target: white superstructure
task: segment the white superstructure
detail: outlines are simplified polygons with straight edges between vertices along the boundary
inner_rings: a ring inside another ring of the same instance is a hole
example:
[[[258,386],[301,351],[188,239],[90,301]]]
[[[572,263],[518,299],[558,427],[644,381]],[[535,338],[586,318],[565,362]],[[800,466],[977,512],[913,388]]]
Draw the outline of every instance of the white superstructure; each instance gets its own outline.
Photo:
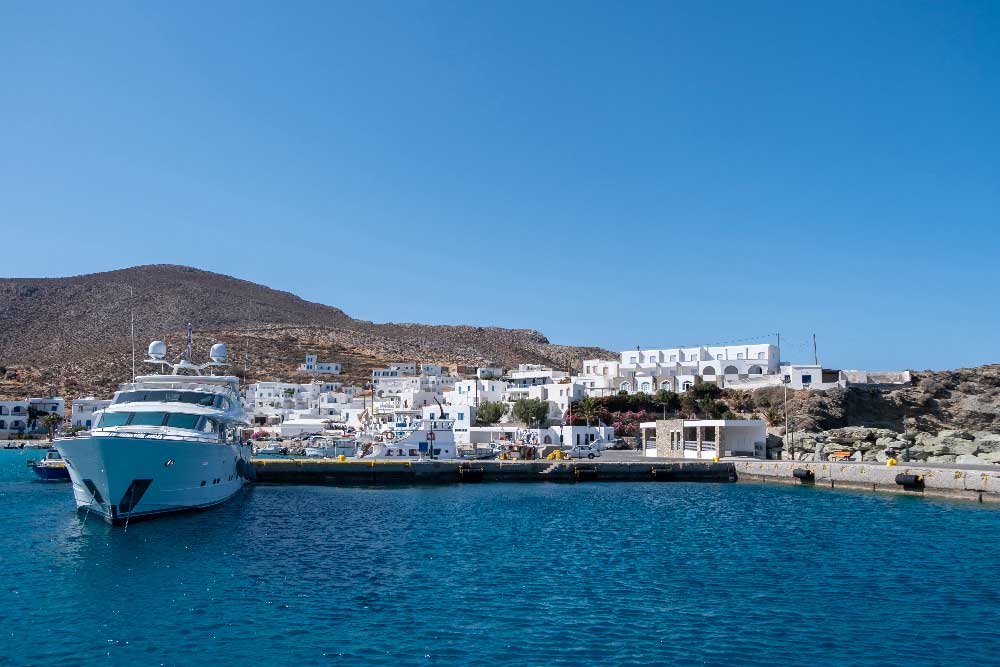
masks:
[[[177,364],[164,361],[166,346],[159,340],[150,345],[148,362],[170,368],[172,373],[141,376],[119,388],[111,405],[104,409],[90,436],[57,440],[56,446],[68,466],[78,509],[96,513],[112,524],[179,511],[210,507],[231,498],[253,474],[250,447],[244,444],[244,428],[249,426],[239,394],[238,379],[232,376],[202,375],[203,371],[223,365],[227,356],[224,344],[213,345],[210,363],[192,364],[190,324],[188,348]]]

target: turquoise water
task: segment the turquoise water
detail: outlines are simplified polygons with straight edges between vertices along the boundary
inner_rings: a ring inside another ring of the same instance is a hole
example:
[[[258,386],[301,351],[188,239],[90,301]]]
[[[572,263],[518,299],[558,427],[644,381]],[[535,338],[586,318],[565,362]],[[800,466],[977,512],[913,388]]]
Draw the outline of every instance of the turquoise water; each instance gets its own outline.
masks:
[[[819,665],[1000,665],[996,636],[1000,627],[1000,509],[956,502],[762,485],[623,484],[501,484],[416,488],[255,487],[215,510],[114,528],[74,512],[69,486],[33,482],[22,452],[0,452],[0,665],[427,665]]]

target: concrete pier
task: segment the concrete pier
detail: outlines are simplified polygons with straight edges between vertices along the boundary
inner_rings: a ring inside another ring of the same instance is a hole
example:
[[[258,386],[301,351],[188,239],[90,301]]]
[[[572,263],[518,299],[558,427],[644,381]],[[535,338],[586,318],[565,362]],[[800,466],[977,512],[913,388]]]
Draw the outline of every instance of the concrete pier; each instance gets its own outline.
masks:
[[[740,481],[812,485],[838,489],[848,489],[955,498],[981,502],[1000,503],[1000,466],[923,465],[906,463],[891,466],[875,463],[845,462],[811,462],[740,460],[733,463]]]
[[[737,478],[734,465],[730,462],[688,461],[655,462],[635,461],[596,462],[592,461],[506,461],[494,460],[472,461],[449,460],[439,461],[395,461],[383,460],[367,461],[306,458],[289,459],[254,459],[258,483],[343,484],[425,484],[546,481],[555,482],[626,481],[660,481],[736,482]]]
[[[498,482],[585,482],[606,481],[657,482],[683,481],[702,482],[752,482],[794,484],[840,489],[848,489],[955,498],[1000,504],[1000,466],[920,465],[905,463],[889,467],[884,464],[852,462],[803,462],[748,459],[726,459],[719,462],[635,457],[631,459],[552,461],[449,460],[417,461],[319,459],[315,458],[254,459],[259,484],[399,485]]]

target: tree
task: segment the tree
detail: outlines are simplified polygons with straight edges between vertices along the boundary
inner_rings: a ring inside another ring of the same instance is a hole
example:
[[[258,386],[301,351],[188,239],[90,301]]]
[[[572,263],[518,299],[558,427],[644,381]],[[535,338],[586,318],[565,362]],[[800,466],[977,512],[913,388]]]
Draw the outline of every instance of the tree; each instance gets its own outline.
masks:
[[[681,407],[681,401],[680,397],[676,392],[664,389],[660,389],[655,395],[655,401],[665,412],[672,413],[678,411]]]
[[[589,427],[591,421],[599,419],[600,407],[597,401],[590,396],[586,396],[574,405],[574,416],[582,417],[586,421],[586,425]]]
[[[54,434],[57,427],[63,420],[62,416],[53,413],[44,415],[41,419],[41,423],[46,429],[48,434],[48,438],[50,442],[54,439]]]
[[[507,412],[509,407],[506,403],[500,402],[482,401],[478,407],[476,413],[476,424],[489,425],[495,424],[500,421]]]
[[[543,424],[548,415],[549,407],[547,402],[539,399],[533,399],[529,398],[516,401],[513,406],[512,414],[514,418],[523,423],[529,428],[534,426]]]

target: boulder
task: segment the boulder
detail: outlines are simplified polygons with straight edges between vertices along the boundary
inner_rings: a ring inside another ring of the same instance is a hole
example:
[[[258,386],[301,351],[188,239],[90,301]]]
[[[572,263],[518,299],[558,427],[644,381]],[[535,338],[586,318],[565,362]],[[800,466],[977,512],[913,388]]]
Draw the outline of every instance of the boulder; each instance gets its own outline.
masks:
[[[991,453],[1000,452],[1000,435],[989,434],[988,436],[976,439],[975,442],[978,452],[989,452]]]
[[[827,432],[828,441],[846,445],[864,441],[869,441],[873,442],[877,437],[877,431],[882,429],[876,429],[861,427],[843,427],[845,428],[835,429]]]
[[[974,455],[970,454],[965,454],[956,456],[955,463],[960,464],[979,464],[988,463],[988,462]]]
[[[938,437],[940,438],[947,437],[965,440],[973,440],[974,436],[969,431],[961,430],[943,430],[938,432]]]
[[[981,460],[986,463],[992,463],[990,464],[1000,463],[1000,452],[989,452],[977,454],[977,458]]]
[[[926,460],[930,463],[954,463],[957,457],[955,455],[947,454],[942,455],[934,456],[929,456]]]
[[[941,443],[946,449],[946,453],[958,455],[969,455],[974,454],[977,448],[977,444],[973,440],[948,436],[939,438]]]

